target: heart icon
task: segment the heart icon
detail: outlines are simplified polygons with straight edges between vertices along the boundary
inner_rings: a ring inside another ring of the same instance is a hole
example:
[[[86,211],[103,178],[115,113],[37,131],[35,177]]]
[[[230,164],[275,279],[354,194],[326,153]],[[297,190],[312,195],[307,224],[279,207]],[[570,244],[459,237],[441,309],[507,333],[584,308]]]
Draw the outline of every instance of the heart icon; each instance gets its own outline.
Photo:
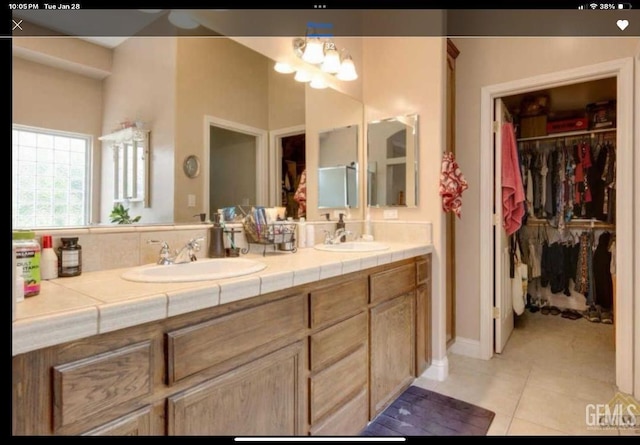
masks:
[[[626,20],[618,20],[616,23],[618,27],[622,30],[626,29],[629,24],[629,21],[625,19]]]

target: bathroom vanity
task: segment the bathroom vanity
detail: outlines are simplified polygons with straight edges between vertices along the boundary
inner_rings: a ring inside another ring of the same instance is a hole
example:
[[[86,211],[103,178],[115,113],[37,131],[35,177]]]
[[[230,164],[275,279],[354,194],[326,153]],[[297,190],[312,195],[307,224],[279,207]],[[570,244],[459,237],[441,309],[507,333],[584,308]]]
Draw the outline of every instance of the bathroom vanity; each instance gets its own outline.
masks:
[[[17,435],[215,435],[219,436],[284,435],[355,435],[417,377],[430,363],[431,246],[395,243],[389,251],[346,254],[305,249],[293,257],[283,255],[265,259],[268,268],[251,275],[213,282],[192,283],[164,294],[165,313],[156,319],[109,330],[107,305],[100,300],[100,286],[122,287],[133,294],[118,303],[134,309],[147,283],[124,283],[120,275],[124,269],[84,274],[84,282],[97,294],[83,293],[96,302],[96,333],[32,350],[16,336],[45,332],[49,316],[21,317],[14,325],[12,434]],[[186,300],[210,301],[193,310],[170,308],[180,295]],[[56,280],[57,291],[78,292],[83,281]]]

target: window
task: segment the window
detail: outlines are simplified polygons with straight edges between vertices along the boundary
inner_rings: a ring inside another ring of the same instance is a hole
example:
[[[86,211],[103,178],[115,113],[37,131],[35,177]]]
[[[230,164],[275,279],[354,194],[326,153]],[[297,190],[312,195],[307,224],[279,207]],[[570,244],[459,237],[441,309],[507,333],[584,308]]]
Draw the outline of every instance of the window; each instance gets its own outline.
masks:
[[[85,135],[13,125],[12,138],[12,228],[34,228],[80,226],[89,224],[90,178],[90,168],[91,138]]]

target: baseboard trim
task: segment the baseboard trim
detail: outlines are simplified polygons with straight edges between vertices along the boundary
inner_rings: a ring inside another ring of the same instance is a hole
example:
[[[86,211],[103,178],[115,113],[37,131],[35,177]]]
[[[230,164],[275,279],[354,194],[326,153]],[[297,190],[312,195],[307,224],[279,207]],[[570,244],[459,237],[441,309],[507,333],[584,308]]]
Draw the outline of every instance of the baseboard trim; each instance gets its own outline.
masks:
[[[480,341],[461,337],[456,337],[455,341],[449,349],[449,352],[456,354],[478,359],[482,358],[481,351]]]
[[[444,357],[443,359],[432,359],[431,365],[418,377],[422,377],[438,381],[443,381],[447,379],[448,375],[448,358]]]

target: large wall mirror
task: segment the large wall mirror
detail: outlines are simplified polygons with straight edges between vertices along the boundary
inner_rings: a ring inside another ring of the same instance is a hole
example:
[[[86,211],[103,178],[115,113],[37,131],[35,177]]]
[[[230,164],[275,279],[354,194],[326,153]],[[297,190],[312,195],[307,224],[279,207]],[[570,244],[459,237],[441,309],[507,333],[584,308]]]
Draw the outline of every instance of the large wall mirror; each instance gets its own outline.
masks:
[[[361,102],[330,88],[317,90],[294,80],[292,75],[275,72],[273,60],[231,39],[220,37],[181,37],[162,39],[131,37],[114,46],[102,46],[75,37],[57,39],[47,38],[13,39],[13,124],[81,133],[93,138],[92,166],[87,167],[94,186],[88,191],[90,214],[86,224],[110,224],[109,215],[115,202],[125,199],[133,216],[142,215],[140,224],[193,223],[205,205],[205,173],[192,178],[183,173],[182,163],[187,156],[194,155],[202,160],[202,170],[210,168],[205,163],[205,146],[203,122],[206,115],[266,132],[269,157],[256,167],[267,173],[257,176],[240,165],[235,166],[238,179],[254,177],[261,182],[254,187],[270,191],[268,201],[249,204],[282,205],[280,197],[292,195],[303,170],[307,171],[308,196],[312,209],[307,219],[319,219],[317,188],[319,132],[351,126],[357,135],[345,165],[361,166],[363,161],[363,106]],[[115,166],[112,142],[98,140],[126,119],[145,121],[151,134],[148,159],[117,156],[119,167],[130,159],[126,172]],[[346,204],[361,207],[364,197],[361,190],[362,177],[349,183],[356,186],[355,197]],[[306,156],[291,154],[287,144],[295,137],[299,141],[302,132],[302,146]],[[88,66],[96,60],[104,60],[99,69],[78,71],[76,60],[85,61]],[[140,182],[129,167],[141,160],[145,161]],[[58,64],[46,64],[47,57],[33,58],[33,52],[56,56]],[[296,167],[289,179],[282,174],[293,161]],[[227,202],[218,205],[232,206],[243,202]],[[327,160],[327,165],[337,166],[339,161]],[[139,60],[144,60],[145,70],[139,70]],[[291,128],[297,129],[294,133],[282,133]],[[118,181],[129,177],[128,185]],[[135,198],[131,188],[136,183]]]
[[[346,207],[353,208],[358,207],[358,125],[351,126],[324,131],[319,133],[318,192],[318,208],[326,208]]]
[[[418,116],[413,114],[376,121],[369,122],[367,126],[367,167],[366,171],[367,195],[367,204],[372,207],[416,207],[418,202]]]

